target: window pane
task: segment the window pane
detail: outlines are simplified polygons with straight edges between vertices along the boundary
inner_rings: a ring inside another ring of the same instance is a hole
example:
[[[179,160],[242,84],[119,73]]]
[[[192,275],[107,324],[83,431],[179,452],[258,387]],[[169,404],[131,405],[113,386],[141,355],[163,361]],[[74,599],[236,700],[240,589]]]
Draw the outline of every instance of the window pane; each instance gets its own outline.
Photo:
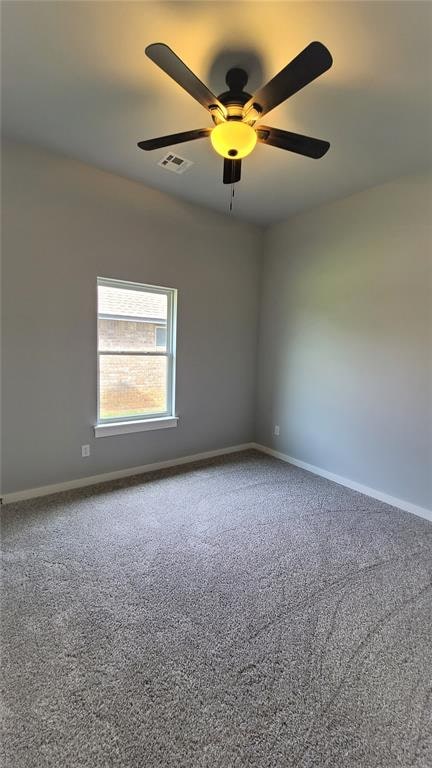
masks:
[[[153,322],[134,320],[114,319],[106,317],[99,317],[98,323],[99,345],[99,351],[166,351],[166,319],[162,324],[159,320],[157,323]]]
[[[167,358],[162,356],[156,357],[149,356],[101,355],[99,359],[100,371],[100,419],[119,418],[124,418],[142,415],[150,415],[154,413],[162,413],[167,411]]]
[[[149,290],[144,290],[120,288],[102,285],[98,285],[98,314],[120,316],[127,318],[143,318],[155,322],[162,321],[166,323],[167,315],[167,295],[164,293],[152,292]]]
[[[167,331],[166,326],[159,326],[155,328],[155,341],[156,347],[158,351],[166,351],[167,335]]]

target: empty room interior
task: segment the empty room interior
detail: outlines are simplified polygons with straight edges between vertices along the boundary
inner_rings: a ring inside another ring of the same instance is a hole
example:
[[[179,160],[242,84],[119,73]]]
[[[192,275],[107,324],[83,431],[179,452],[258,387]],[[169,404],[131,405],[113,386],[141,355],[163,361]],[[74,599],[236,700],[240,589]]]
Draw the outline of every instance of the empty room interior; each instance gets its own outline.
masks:
[[[1,0],[1,16],[1,566],[1,755],[4,768],[431,768],[432,757],[432,2],[333,2]]]

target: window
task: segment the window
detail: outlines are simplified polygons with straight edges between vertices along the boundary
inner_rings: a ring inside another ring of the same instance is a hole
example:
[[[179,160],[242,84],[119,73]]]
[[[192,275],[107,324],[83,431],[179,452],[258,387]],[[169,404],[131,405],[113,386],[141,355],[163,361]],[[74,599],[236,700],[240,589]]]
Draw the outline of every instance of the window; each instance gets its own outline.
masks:
[[[95,429],[97,437],[123,432],[177,425],[174,410],[175,341],[176,290],[102,278],[98,278],[97,284],[98,294],[98,423]]]

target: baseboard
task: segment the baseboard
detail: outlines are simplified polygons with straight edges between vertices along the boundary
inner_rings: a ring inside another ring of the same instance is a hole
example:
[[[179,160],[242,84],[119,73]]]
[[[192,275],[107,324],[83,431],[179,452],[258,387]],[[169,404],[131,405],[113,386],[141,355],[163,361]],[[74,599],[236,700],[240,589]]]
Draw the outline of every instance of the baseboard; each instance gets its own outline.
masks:
[[[79,488],[107,482],[118,479],[134,476],[161,469],[173,467],[227,454],[248,450],[255,447],[254,443],[241,444],[164,461],[134,467],[68,481],[5,494],[1,497],[2,504],[7,504]]]
[[[256,443],[253,446],[255,449],[293,465],[325,478],[368,496],[410,513],[426,519],[432,521],[432,511],[409,502],[361,484],[318,467],[299,460],[263,445]]]
[[[146,473],[157,470],[191,463],[197,461],[232,453],[253,449],[257,450],[332,481],[388,504],[428,520],[432,521],[432,510],[427,509],[361,484],[318,467],[307,463],[258,443],[251,442],[224,448],[181,457],[174,459],[148,464],[45,486],[4,494],[1,499],[2,505],[89,486]]]

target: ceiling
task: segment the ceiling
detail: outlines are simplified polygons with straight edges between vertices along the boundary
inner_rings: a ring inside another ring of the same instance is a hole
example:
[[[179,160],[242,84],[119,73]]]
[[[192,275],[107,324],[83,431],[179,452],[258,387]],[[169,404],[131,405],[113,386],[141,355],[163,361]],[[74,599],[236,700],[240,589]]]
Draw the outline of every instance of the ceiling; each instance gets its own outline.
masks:
[[[294,213],[431,165],[432,4],[425,2],[177,2],[44,2],[2,2],[2,122],[5,135],[49,148],[214,210],[228,212],[229,187],[222,184],[222,159],[214,153],[207,139],[177,146],[177,152],[194,163],[184,175],[173,174],[157,164],[166,151],[144,152],[136,147],[137,140],[211,125],[209,114],[144,55],[144,47],[152,42],[168,43],[216,94],[226,89],[224,75],[229,66],[244,65],[250,73],[249,90],[268,80],[312,40],[320,40],[332,51],[334,67],[265,117],[266,124],[331,141],[331,149],[322,160],[313,160],[267,146],[258,146],[243,163],[243,177],[236,190],[233,215],[264,225],[280,220]]]

